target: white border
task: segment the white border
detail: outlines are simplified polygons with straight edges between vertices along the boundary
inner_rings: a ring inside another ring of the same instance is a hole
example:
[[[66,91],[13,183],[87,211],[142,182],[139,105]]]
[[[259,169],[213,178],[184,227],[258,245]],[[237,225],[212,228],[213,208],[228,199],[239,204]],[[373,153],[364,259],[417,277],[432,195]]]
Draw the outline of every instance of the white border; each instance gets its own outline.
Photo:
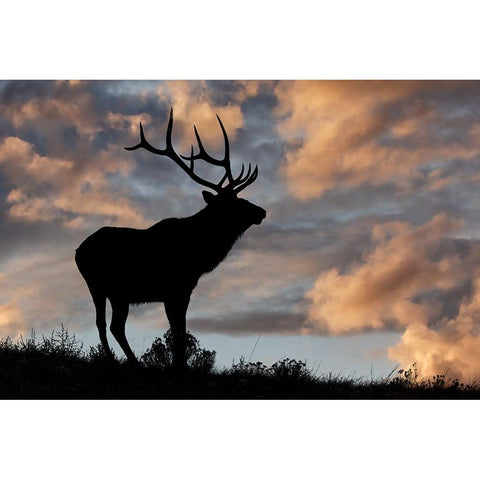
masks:
[[[89,0],[74,4],[57,1],[36,2],[19,0],[2,5],[2,53],[0,79],[116,78],[135,79],[203,78],[226,79],[253,78],[332,79],[479,78],[478,45],[478,14],[474,2],[386,1],[276,2],[245,1],[228,4],[219,1],[131,2],[103,2]],[[179,479],[197,475],[213,478],[402,478],[471,478],[476,454],[470,434],[478,432],[478,402],[386,402],[328,402],[324,401],[282,402],[122,402],[3,402],[1,448],[5,472],[15,478],[83,478],[106,476],[110,478],[139,478],[156,475]]]

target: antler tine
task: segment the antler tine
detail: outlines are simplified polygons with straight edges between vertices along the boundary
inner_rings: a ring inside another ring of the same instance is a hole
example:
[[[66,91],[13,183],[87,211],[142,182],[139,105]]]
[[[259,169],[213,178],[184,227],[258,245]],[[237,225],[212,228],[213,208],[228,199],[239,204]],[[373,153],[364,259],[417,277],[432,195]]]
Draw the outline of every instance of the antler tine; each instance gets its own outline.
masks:
[[[255,168],[250,176],[247,175],[244,180],[243,183],[239,184],[234,190],[235,194],[237,194],[249,185],[255,181],[258,175],[258,166],[255,166]]]
[[[173,148],[172,141],[173,121],[173,107],[171,107],[168,125],[167,124],[166,141],[166,150],[167,150],[173,153],[178,157],[176,153]]]
[[[231,170],[230,156],[230,152],[228,136],[222,122],[218,115],[216,115],[218,121],[220,125],[222,132],[224,138],[225,148],[224,158],[220,160],[214,158],[206,152],[197,129],[194,124],[194,131],[197,141],[199,152],[194,155],[192,150],[190,157],[180,155],[181,158],[185,160],[196,160],[198,159],[203,160],[210,164],[221,166],[225,169],[229,183],[230,184],[234,182],[234,179]]]
[[[237,179],[236,184],[239,185],[240,185],[247,179],[248,179],[251,173],[251,164],[250,162],[248,168],[247,172],[243,178],[241,174]],[[242,174],[243,172],[243,167],[242,169]]]
[[[172,153],[176,155],[172,145],[171,137],[173,125],[173,110],[171,107],[169,122],[168,122],[166,138],[166,149],[159,149],[152,146],[146,139],[144,133],[143,127],[140,121],[140,141],[137,145],[130,147],[124,147],[125,149],[130,151],[135,150],[139,148],[144,148],[152,153],[159,155],[163,155],[168,156]]]
[[[234,181],[233,176],[231,171],[230,156],[230,150],[228,137],[226,131],[220,118],[217,113],[217,115],[216,116],[220,125],[223,135],[224,139],[225,147],[224,159],[226,172],[228,177],[229,183],[233,183]]]
[[[247,181],[249,180],[251,176],[253,176],[255,172],[252,173],[251,167],[251,163],[249,163],[247,172],[243,177],[244,167],[242,164],[242,168],[240,173],[237,178],[235,178],[232,190],[235,192],[237,192],[244,188],[242,185]],[[254,181],[255,177],[254,179],[250,181],[250,183]],[[237,188],[239,187],[243,187],[241,189]]]
[[[195,154],[193,152],[193,144],[192,147],[190,156],[179,155],[182,159],[190,161],[197,160],[203,160],[208,163],[213,165],[220,166],[224,167],[224,163],[222,160],[218,160],[212,157],[206,152],[204,148],[197,130],[194,124],[194,130],[198,145],[199,149],[199,153]]]
[[[225,129],[218,115],[217,118],[223,134],[225,146],[224,158],[220,160],[213,158],[206,152],[196,127],[194,125],[194,130],[198,145],[199,151],[196,155],[192,144],[191,149],[190,156],[185,156],[177,154],[173,146],[172,140],[173,122],[173,108],[171,108],[166,134],[166,145],[164,149],[159,149],[151,145],[145,138],[143,127],[140,121],[140,143],[131,147],[123,147],[130,151],[143,148],[152,153],[170,158],[196,182],[219,193],[223,191],[230,191],[236,194],[252,183],[257,178],[258,172],[258,166],[251,173],[251,164],[249,164],[246,174],[244,175],[245,168],[243,164],[240,173],[236,178],[233,177],[230,160],[230,149],[228,137]],[[194,171],[194,160],[203,160],[210,164],[223,167],[225,169],[225,173],[221,180],[216,184],[199,177]],[[225,187],[223,185],[227,179],[228,183]],[[190,162],[188,166],[183,160]]]
[[[234,186],[239,183],[241,183],[241,179],[243,175],[244,171],[244,167],[243,163],[241,169],[240,173],[237,178],[234,179]]]
[[[131,151],[135,150],[139,148],[144,148],[153,153],[160,154],[161,150],[157,149],[149,144],[147,140],[145,138],[142,124],[140,121],[140,141],[137,145],[130,147],[124,147],[126,150]]]
[[[194,155],[193,150],[193,145],[192,148],[191,153],[189,157],[183,155],[179,155],[182,159],[192,161],[190,160],[195,160],[200,159],[206,161],[207,163],[219,166],[224,166],[223,160],[218,160],[212,157],[208,154],[204,148],[197,130],[194,124],[194,130],[198,145],[199,149],[199,153]]]
[[[196,182],[219,193],[221,190],[220,184],[215,184],[200,177],[194,173],[193,162],[194,159],[193,154],[193,145],[192,148],[192,157],[185,159],[190,160],[190,167],[185,164],[180,156],[174,150],[172,142],[173,118],[173,107],[170,111],[170,116],[167,128],[166,137],[166,149],[159,149],[154,147],[146,140],[141,122],[140,123],[140,141],[137,145],[130,147],[124,147],[125,149],[130,151],[143,148],[155,154],[165,156],[172,160]]]

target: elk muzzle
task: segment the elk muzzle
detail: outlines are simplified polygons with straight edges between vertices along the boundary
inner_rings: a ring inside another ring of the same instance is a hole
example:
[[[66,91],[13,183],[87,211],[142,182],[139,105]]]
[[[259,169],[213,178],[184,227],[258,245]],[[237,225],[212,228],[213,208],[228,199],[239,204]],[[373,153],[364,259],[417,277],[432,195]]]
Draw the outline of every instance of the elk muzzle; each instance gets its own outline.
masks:
[[[260,207],[258,207],[258,211],[256,217],[254,221],[254,224],[257,225],[261,224],[262,222],[266,217],[266,210]]]

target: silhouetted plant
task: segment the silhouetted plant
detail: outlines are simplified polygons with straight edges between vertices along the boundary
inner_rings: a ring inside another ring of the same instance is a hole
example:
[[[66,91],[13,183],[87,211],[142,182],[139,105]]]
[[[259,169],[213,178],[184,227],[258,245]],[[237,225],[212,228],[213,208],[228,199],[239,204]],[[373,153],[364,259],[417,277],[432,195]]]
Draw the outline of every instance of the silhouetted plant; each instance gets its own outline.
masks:
[[[447,389],[448,388],[451,390],[462,390],[466,388],[469,388],[470,386],[460,382],[459,379],[456,378],[451,381],[452,382],[448,385]]]
[[[459,379],[455,378],[447,378],[445,374],[439,374],[432,377],[421,382],[426,388],[437,389],[447,389],[452,391],[459,390],[465,390],[471,388],[471,385],[465,385],[464,383],[460,383]]]
[[[104,347],[102,344],[98,344],[98,345],[90,347],[87,356],[87,360],[94,362],[105,362],[109,363],[112,359],[112,354],[115,361],[117,359],[115,353],[113,352],[110,354],[106,352]]]
[[[287,358],[273,364],[269,369],[274,376],[279,378],[300,379],[304,379],[309,378],[312,376],[310,371],[306,369],[306,362],[299,361],[292,359]]]
[[[230,371],[234,374],[251,376],[249,375],[264,375],[268,374],[268,367],[261,362],[246,362],[244,357],[241,356],[238,363],[233,363]]]
[[[447,378],[445,374],[437,374],[430,378],[420,378],[416,363],[413,363],[411,368],[405,369],[400,369],[397,374],[390,383],[392,385],[410,389],[437,390],[464,391],[474,388],[472,385],[467,385],[461,382],[456,378]]]
[[[441,374],[433,376],[431,383],[433,388],[445,388],[446,384],[449,381],[445,379],[445,375]]]
[[[75,338],[75,334],[70,334],[62,323],[60,330],[53,330],[49,338],[42,335],[42,341],[38,346],[38,350],[43,353],[50,355],[56,355],[64,357],[76,358],[83,356],[83,343]]]
[[[38,353],[60,357],[65,357],[78,358],[83,356],[83,346],[82,342],[76,339],[75,334],[70,334],[66,328],[62,324],[60,330],[53,330],[48,338],[42,334],[42,340],[38,341],[34,330],[31,331],[30,337],[24,337],[22,334],[14,343],[9,336],[0,340],[0,352],[12,351],[26,353]]]
[[[171,368],[173,364],[174,336],[172,331],[169,328],[162,339],[158,337],[153,341],[152,345],[141,357],[142,362],[148,367],[154,367],[162,369],[166,369]],[[203,349],[194,335],[187,331],[186,334],[186,360],[187,366],[191,369],[207,373],[213,369],[215,362],[216,352]]]
[[[141,359],[144,364],[148,367],[165,368],[170,368],[172,361],[172,353],[167,348],[165,344],[161,338],[157,337],[153,342],[151,347],[142,355]]]
[[[21,351],[26,352],[38,351],[38,344],[37,344],[35,331],[32,329],[31,333],[30,338],[24,338],[21,334],[16,344],[17,350]]]
[[[268,367],[261,362],[246,362],[244,357],[242,355],[238,363],[233,363],[230,372],[234,374],[246,376],[253,376],[262,375],[279,379],[311,379],[314,377],[306,367],[306,362],[299,361],[287,358],[277,362]]]
[[[396,376],[392,379],[391,384],[404,387],[412,387],[418,385],[418,379],[419,375],[416,363],[414,362],[411,368],[407,369],[401,369],[398,371]]]
[[[15,350],[16,346],[10,337],[6,337],[1,339],[0,340],[0,351],[6,351]]]

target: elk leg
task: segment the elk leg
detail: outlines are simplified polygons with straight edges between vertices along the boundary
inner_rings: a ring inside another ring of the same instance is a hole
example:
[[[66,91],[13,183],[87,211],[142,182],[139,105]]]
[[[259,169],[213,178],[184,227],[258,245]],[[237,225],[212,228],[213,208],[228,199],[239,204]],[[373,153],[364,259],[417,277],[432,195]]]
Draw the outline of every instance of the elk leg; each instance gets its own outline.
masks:
[[[101,295],[94,295],[93,299],[96,311],[96,324],[99,334],[100,340],[106,353],[109,357],[113,358],[113,354],[109,346],[107,338],[106,329],[106,320],[105,315],[106,301],[106,297]]]
[[[182,371],[186,369],[186,313],[190,299],[190,295],[168,299],[164,304],[167,317],[169,321],[173,336],[173,368],[178,371]]]
[[[125,326],[129,310],[129,305],[125,302],[112,302],[112,319],[110,327],[110,330],[127,357],[128,361],[135,363],[139,363],[135,356],[128,343],[125,333]]]

